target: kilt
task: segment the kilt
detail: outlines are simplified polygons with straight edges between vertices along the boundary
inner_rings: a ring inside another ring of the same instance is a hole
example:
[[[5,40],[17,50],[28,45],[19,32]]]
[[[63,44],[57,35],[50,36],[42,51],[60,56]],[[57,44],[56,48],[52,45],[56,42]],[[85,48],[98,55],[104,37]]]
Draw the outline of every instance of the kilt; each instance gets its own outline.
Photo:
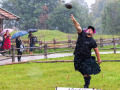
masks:
[[[99,65],[97,64],[94,56],[90,56],[92,57],[85,59],[87,58],[78,57],[80,56],[75,55],[74,60],[74,64],[75,70],[80,71],[78,72],[82,72],[80,73],[84,75],[89,75],[94,74],[94,75],[99,73],[101,70]]]

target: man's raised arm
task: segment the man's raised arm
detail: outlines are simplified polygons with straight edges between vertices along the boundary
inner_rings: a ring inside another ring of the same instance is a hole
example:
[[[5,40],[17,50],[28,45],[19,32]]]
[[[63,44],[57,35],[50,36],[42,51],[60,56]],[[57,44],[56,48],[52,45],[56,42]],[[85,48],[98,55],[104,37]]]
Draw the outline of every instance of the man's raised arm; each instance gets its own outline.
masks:
[[[79,23],[76,21],[72,13],[71,15],[71,19],[73,22],[75,28],[76,28],[78,33],[81,33],[82,31],[82,30]]]

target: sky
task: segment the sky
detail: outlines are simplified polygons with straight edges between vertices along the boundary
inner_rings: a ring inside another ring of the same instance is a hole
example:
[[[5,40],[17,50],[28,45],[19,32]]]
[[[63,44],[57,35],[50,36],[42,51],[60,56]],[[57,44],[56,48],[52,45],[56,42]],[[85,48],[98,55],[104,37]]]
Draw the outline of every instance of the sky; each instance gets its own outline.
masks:
[[[89,9],[91,6],[91,4],[95,3],[95,0],[85,0],[85,2],[87,2]],[[66,3],[72,1],[70,0],[65,0]]]

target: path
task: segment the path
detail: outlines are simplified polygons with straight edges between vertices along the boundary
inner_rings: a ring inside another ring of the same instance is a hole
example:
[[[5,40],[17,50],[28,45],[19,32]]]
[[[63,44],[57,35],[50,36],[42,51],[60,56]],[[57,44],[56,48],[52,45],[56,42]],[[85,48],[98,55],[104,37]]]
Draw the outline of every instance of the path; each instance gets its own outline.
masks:
[[[74,54],[72,53],[58,53],[56,54],[51,54],[46,56],[49,58],[55,58],[68,56],[72,56]],[[21,61],[27,61],[40,59],[44,59],[44,55],[40,56],[33,56],[23,57],[22,56]],[[5,64],[13,62],[12,61],[12,59],[7,59],[9,60],[0,61],[0,65],[4,65]],[[100,52],[100,54],[110,54],[115,53],[111,51],[109,52]],[[5,58],[7,57],[3,57],[1,54],[0,56],[0,60],[3,60],[1,59]],[[15,58],[15,62],[18,62],[17,57]],[[115,52],[118,53],[120,53],[120,51]],[[96,54],[94,52],[91,54]]]

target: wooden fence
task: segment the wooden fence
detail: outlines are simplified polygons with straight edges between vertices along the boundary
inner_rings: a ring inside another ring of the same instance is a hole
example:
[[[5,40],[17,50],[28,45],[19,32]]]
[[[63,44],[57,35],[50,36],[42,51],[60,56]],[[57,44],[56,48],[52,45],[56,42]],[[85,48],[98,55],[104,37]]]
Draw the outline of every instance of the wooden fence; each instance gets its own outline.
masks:
[[[40,55],[38,56],[43,55],[44,55],[45,58],[47,58],[47,55],[55,53],[67,52],[74,51],[75,46],[76,42],[76,40],[70,40],[70,39],[66,41],[58,41],[54,39],[52,40],[54,41],[49,41],[43,42],[40,40],[37,42],[35,43],[40,45],[38,46],[32,47],[34,49],[40,50],[44,50],[44,53],[34,54],[30,55],[32,54],[26,54],[22,55],[22,57],[31,56]],[[116,48],[116,43],[119,44],[120,44],[120,38],[116,38],[106,39],[99,38],[101,39],[97,39],[96,41],[98,46],[102,47],[98,49],[105,50],[114,50],[114,53],[116,53],[116,50],[119,49],[120,49],[120,48]],[[12,45],[10,51],[13,53],[9,56],[6,57],[9,57],[5,59],[1,59],[0,61],[5,60],[12,58],[12,62],[15,62],[15,57],[19,56],[15,54],[16,50],[21,48],[15,48],[15,45]],[[61,48],[71,48],[71,50],[60,51],[54,52],[49,52],[48,54],[47,50],[52,49],[59,49]],[[101,48],[106,45],[111,45],[109,44],[113,45],[113,48],[108,48],[110,49],[106,48]],[[26,50],[32,48],[28,46],[27,46],[24,48]],[[25,43],[28,43],[27,39],[26,41],[22,41]],[[3,51],[0,51],[1,54]],[[14,43],[14,42],[15,41],[11,42]],[[8,51],[10,50],[5,50]]]

